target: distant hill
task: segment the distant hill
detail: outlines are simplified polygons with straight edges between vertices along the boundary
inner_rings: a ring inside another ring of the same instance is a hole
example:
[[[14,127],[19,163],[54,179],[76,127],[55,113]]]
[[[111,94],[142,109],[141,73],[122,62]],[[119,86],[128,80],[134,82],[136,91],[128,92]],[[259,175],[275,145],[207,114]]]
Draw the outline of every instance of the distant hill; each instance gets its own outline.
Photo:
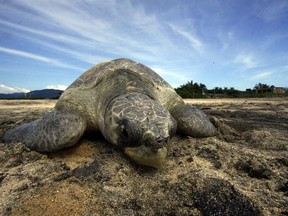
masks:
[[[0,96],[0,99],[58,99],[61,95],[63,92],[62,90],[48,89],[44,89],[42,90],[37,90],[26,93],[20,93],[2,94],[1,92]]]

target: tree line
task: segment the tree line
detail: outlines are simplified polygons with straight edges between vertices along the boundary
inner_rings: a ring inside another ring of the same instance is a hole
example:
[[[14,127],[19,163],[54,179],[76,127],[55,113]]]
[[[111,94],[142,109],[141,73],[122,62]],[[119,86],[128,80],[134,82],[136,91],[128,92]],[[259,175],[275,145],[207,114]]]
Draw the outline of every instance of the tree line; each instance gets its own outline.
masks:
[[[238,90],[233,87],[227,88],[229,87],[216,87],[212,89],[207,89],[206,85],[202,83],[192,82],[194,81],[189,81],[185,84],[184,84],[177,88],[175,88],[175,91],[183,98],[201,98],[222,97],[234,98],[241,97],[264,97],[275,96],[275,93],[273,93],[274,85],[270,85],[262,83],[257,83],[254,87],[250,89],[246,89],[246,91],[242,91]],[[283,96],[287,96],[288,92],[286,87],[286,91],[283,95]]]

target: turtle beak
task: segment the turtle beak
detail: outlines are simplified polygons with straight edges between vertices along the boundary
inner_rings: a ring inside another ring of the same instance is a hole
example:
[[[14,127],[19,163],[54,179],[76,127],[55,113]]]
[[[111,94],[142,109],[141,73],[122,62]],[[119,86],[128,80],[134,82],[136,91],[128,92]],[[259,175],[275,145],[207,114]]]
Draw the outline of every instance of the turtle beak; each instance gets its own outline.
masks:
[[[158,169],[162,167],[165,161],[167,154],[167,149],[164,147],[160,148],[156,151],[152,151],[151,149],[144,145],[142,145],[138,147],[126,147],[123,152],[136,162],[140,164],[153,167]]]

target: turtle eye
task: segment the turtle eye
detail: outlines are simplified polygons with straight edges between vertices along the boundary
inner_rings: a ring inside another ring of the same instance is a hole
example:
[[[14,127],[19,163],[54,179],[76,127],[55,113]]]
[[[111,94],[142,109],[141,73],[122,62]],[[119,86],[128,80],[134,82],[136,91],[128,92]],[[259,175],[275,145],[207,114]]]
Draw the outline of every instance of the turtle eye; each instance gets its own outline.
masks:
[[[128,139],[129,137],[129,135],[126,129],[124,128],[123,127],[122,131],[121,131],[123,136]]]
[[[141,131],[139,128],[139,126],[128,120],[126,119],[122,119],[119,124],[120,128],[120,133],[121,131],[120,137],[120,141],[123,145],[128,146],[136,146],[140,141],[141,135]]]
[[[130,126],[128,126],[132,123],[128,123],[130,122],[126,119],[122,119],[124,120],[121,120],[119,124],[120,126],[121,131],[121,135],[122,139],[126,140],[127,142],[129,139],[129,135],[130,131],[129,130]]]

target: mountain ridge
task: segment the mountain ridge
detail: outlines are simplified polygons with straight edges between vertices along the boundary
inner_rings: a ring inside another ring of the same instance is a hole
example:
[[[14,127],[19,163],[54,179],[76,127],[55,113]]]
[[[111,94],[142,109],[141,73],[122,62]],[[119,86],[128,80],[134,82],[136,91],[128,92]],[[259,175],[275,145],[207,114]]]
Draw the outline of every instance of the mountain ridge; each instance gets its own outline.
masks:
[[[10,93],[6,94],[4,93],[0,93],[0,99],[58,99],[64,91],[55,89],[43,89],[41,90],[37,90],[31,91],[27,93],[22,92],[16,93]]]

